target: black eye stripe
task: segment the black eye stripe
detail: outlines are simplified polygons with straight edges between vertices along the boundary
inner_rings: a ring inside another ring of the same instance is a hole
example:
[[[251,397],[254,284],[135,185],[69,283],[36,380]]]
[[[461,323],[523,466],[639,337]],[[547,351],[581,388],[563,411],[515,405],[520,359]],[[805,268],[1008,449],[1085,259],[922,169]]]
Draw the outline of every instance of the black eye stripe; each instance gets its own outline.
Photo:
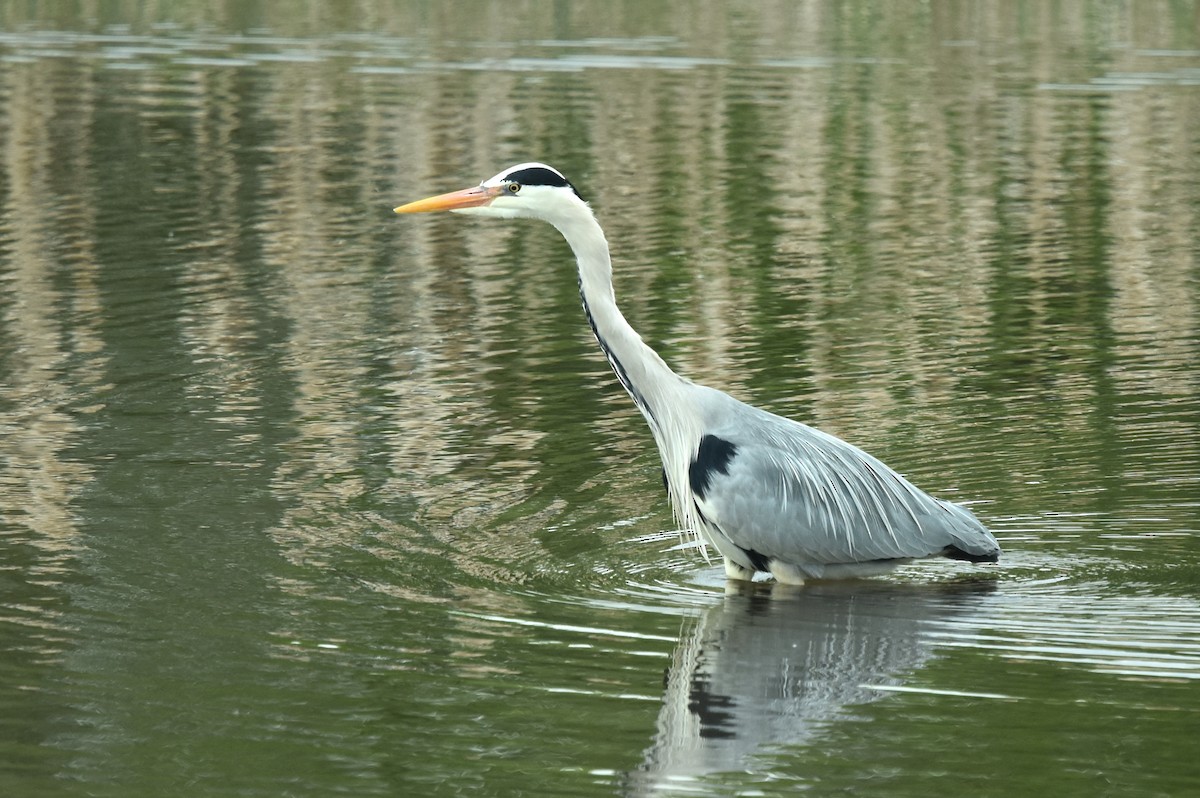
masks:
[[[540,185],[556,187],[569,187],[578,196],[582,199],[578,191],[566,178],[554,171],[543,167],[529,167],[506,174],[504,180],[526,185]]]
[[[528,167],[506,174],[505,179],[514,182],[531,185],[543,185],[561,187],[569,185],[568,181],[559,174],[549,169],[541,167]]]

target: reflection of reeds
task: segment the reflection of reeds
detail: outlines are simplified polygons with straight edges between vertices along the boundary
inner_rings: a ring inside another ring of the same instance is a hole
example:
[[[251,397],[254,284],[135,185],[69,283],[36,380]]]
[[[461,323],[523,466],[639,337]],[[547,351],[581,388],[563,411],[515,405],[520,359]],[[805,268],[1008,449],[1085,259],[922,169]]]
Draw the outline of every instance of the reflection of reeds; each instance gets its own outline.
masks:
[[[20,356],[5,365],[14,396],[67,396],[102,370],[96,277],[116,260],[94,255],[94,207],[126,192],[122,169],[88,163],[93,137],[132,134],[157,170],[150,178],[170,220],[125,219],[157,252],[151,268],[180,270],[174,317],[192,373],[191,400],[230,427],[252,453],[265,444],[250,421],[268,413],[293,427],[279,489],[306,481],[345,498],[379,489],[433,501],[432,479],[507,483],[496,504],[540,494],[535,513],[579,486],[564,447],[650,464],[635,418],[603,372],[575,302],[569,254],[549,231],[452,220],[395,221],[386,210],[401,200],[479,179],[514,161],[538,157],[563,167],[595,205],[614,244],[617,288],[631,321],[681,372],[820,425],[940,480],[959,480],[975,495],[1018,494],[1025,479],[1075,479],[1105,459],[1104,446],[1155,445],[1145,414],[1121,410],[1142,396],[1194,403],[1197,165],[1196,94],[1168,85],[1071,92],[1099,75],[1194,68],[1194,59],[1153,54],[1197,47],[1157,6],[1086,12],[1082,2],[1041,8],[1025,22],[977,5],[800,6],[789,4],[568,4],[558,16],[536,13],[541,4],[356,4],[355,21],[319,4],[245,4],[244,17],[214,20],[202,4],[165,30],[167,7],[108,8],[128,35],[46,33],[31,4],[0,11],[4,29],[29,32],[0,43],[17,62],[4,68],[4,265],[14,297],[4,308],[5,335]],[[110,282],[110,303],[135,302],[135,280]],[[90,375],[61,380],[63,360],[82,352]],[[989,463],[1015,446],[1021,469],[999,474]],[[1195,436],[1179,436],[1180,459],[1199,461]],[[255,369],[254,357],[274,359],[276,369]],[[1074,411],[1022,410],[1022,402]]]
[[[59,553],[75,548],[75,518],[69,506],[89,476],[89,467],[62,456],[80,431],[73,409],[85,414],[95,411],[83,397],[101,378],[95,363],[102,345],[98,338],[99,309],[93,248],[94,222],[89,189],[75,185],[72,176],[88,171],[90,86],[86,75],[22,64],[0,73],[7,114],[0,127],[4,132],[0,178],[4,211],[0,215],[0,271],[5,289],[0,303],[1,384],[0,495],[5,525],[28,532],[17,537],[48,554],[30,567],[30,577],[45,584],[58,581]],[[77,114],[82,116],[74,126],[63,123]]]

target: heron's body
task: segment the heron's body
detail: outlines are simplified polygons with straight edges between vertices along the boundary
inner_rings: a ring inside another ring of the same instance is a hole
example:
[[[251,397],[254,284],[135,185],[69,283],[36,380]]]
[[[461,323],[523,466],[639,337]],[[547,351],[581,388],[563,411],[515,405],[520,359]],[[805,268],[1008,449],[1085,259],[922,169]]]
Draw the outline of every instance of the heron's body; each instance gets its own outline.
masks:
[[[679,523],[719,550],[729,577],[748,579],[756,572],[768,572],[783,582],[874,575],[907,560],[942,555],[976,562],[995,562],[1000,551],[996,540],[968,509],[927,495],[871,455],[829,434],[749,405],[675,374],[630,326],[618,309],[613,291],[608,244],[589,207],[562,174],[542,164],[520,164],[474,188],[404,205],[397,212],[449,210],[508,218],[539,218],[557,227],[576,255],[581,296],[590,325],[614,372],[648,422],[660,452],[664,480]]]

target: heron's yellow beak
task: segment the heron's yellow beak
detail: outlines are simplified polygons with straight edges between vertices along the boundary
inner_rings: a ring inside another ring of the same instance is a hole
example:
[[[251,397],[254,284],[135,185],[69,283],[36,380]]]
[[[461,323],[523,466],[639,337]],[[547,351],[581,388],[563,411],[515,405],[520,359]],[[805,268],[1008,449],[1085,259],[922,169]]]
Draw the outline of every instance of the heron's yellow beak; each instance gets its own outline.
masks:
[[[394,209],[394,213],[410,213],[448,211],[487,205],[504,190],[502,186],[491,187],[475,186],[470,188],[435,196],[405,204]]]

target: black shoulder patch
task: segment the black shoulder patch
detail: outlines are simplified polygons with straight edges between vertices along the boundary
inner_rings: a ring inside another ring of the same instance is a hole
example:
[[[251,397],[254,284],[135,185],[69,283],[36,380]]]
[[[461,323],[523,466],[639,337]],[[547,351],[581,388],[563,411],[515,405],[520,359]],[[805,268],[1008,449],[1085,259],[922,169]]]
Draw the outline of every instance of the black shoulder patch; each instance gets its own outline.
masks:
[[[581,200],[582,197],[577,190],[565,177],[553,170],[542,166],[534,166],[514,171],[505,175],[504,179],[524,185],[537,185],[557,187],[569,187]]]
[[[954,545],[950,545],[943,549],[941,555],[950,559],[961,560],[974,563],[997,563],[1000,555],[996,552],[985,554],[977,554],[965,551]]]
[[[700,441],[697,452],[689,468],[689,481],[693,494],[703,499],[710,486],[713,473],[727,474],[730,462],[737,453],[737,445],[714,435],[704,435]]]

